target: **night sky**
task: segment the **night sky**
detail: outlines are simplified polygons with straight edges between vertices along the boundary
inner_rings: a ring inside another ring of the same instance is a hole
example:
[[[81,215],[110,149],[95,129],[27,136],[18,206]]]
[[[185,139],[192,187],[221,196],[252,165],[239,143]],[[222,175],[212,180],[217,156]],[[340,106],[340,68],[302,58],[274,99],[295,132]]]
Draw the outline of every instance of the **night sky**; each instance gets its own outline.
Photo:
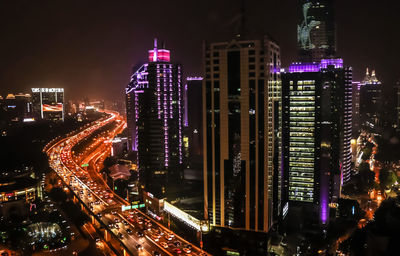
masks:
[[[99,98],[123,99],[124,89],[129,80],[133,66],[143,63],[146,59],[154,37],[166,42],[166,48],[170,49],[172,60],[183,63],[185,76],[201,75],[201,49],[203,40],[212,41],[229,40],[236,31],[238,16],[240,12],[240,0],[166,0],[162,1],[112,0],[105,1],[99,0],[38,0],[34,1],[0,0],[0,96],[7,93],[30,92],[30,87],[65,87],[67,99]],[[337,28],[338,55],[344,58],[345,64],[353,67],[355,80],[363,78],[366,66],[376,69],[378,78],[384,82],[387,87],[393,85],[400,77],[400,0],[337,0],[335,9]],[[247,16],[247,25],[250,30],[267,32],[280,43],[283,67],[297,59],[296,31],[297,27],[297,5],[295,0],[246,0]]]

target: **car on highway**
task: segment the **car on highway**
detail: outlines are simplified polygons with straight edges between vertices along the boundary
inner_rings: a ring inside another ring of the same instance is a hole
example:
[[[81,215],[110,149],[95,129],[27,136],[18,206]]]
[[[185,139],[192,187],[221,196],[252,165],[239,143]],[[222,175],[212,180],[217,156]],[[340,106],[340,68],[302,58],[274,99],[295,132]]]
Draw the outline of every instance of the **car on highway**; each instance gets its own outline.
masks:
[[[160,228],[161,229],[155,228],[154,227],[152,231],[156,234],[160,235],[160,236],[164,235],[164,231]]]
[[[118,237],[121,239],[124,238],[123,234],[122,233],[118,233]]]
[[[139,231],[140,232],[137,232],[138,237],[144,237],[144,234],[143,233]]]
[[[140,251],[143,250],[143,246],[139,244],[137,246],[136,244],[136,249]]]
[[[96,233],[94,233],[93,238],[95,241],[95,242],[99,242],[101,240],[98,234]]]
[[[131,232],[133,231],[129,228],[125,230],[127,231],[126,232],[129,234],[133,233]]]
[[[190,253],[191,251],[192,250],[186,247],[183,247],[182,250],[186,253]]]
[[[157,251],[153,251],[153,256],[161,256],[161,253]]]
[[[164,248],[168,248],[169,247],[167,243],[165,242],[160,242],[160,245]]]
[[[178,254],[181,254],[182,252],[182,250],[178,248],[174,248],[172,251]]]

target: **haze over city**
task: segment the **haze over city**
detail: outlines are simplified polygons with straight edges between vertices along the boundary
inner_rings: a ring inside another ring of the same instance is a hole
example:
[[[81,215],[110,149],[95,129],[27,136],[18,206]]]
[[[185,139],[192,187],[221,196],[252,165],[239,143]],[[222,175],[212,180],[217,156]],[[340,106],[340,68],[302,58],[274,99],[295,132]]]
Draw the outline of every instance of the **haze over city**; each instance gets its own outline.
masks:
[[[0,6],[0,26],[3,36],[0,45],[0,54],[2,58],[0,65],[0,96],[10,91],[23,92],[32,87],[62,87],[70,89],[66,97],[72,99],[95,98],[118,99],[123,97],[122,91],[129,81],[129,75],[133,67],[146,60],[146,52],[152,45],[153,38],[158,38],[166,43],[167,48],[172,49],[172,59],[183,64],[185,75],[200,75],[202,71],[201,57],[202,41],[226,40],[238,31],[241,1],[181,1],[130,1],[122,0],[111,4],[107,1],[58,1],[44,0],[40,1],[1,1]],[[355,80],[363,79],[366,67],[376,69],[377,73],[385,85],[394,84],[400,73],[398,68],[400,36],[398,14],[400,3],[396,1],[385,1],[380,4],[371,0],[335,1],[335,14],[337,29],[338,54],[344,58],[346,65],[353,67]],[[279,42],[282,52],[282,66],[287,66],[297,58],[296,36],[297,10],[293,0],[270,1],[245,0],[247,30],[266,32]]]

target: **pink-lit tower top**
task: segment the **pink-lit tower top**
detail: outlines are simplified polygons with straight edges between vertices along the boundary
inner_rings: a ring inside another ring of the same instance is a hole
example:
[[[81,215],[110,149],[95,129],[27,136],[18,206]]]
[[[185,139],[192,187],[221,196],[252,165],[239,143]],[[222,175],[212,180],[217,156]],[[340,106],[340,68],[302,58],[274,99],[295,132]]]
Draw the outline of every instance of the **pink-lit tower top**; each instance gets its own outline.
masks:
[[[178,177],[183,163],[183,95],[184,89],[182,83],[182,64],[170,63],[170,51],[163,48],[165,47],[158,48],[157,39],[154,39],[154,49],[148,51],[148,62],[134,70],[129,83],[126,89],[128,131],[132,150],[137,151],[137,164],[139,172],[139,178],[144,185],[146,190],[155,196],[161,198],[164,196],[165,186],[165,181],[167,178],[171,181]]]
[[[154,48],[155,49],[147,51],[149,52],[149,56],[148,58],[149,62],[170,62],[170,51],[166,49],[165,50],[163,45],[161,49],[158,49],[157,40],[155,37],[154,42]]]

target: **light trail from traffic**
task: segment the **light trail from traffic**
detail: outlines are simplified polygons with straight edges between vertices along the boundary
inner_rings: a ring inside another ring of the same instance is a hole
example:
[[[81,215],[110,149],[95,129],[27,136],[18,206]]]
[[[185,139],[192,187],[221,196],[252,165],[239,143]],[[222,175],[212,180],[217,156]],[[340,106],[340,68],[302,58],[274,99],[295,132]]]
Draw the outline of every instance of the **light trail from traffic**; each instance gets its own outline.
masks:
[[[106,142],[113,138],[126,127],[126,123],[118,113],[110,111],[105,111],[109,116],[96,121],[81,131],[72,133],[68,137],[52,142],[52,145],[46,146],[46,152],[50,157],[50,165],[66,185],[89,214],[99,230],[104,230],[104,241],[115,248],[123,255],[127,253],[131,255],[183,255],[204,256],[209,255],[194,245],[189,243],[155,221],[145,214],[135,209],[128,212],[122,212],[122,206],[130,204],[114,193],[107,185],[98,172],[99,167],[104,159],[110,152],[110,144]],[[89,138],[96,131],[114,122],[114,128],[107,133],[107,137],[98,138],[89,144],[90,153],[73,152],[72,148],[83,140]],[[89,165],[86,169],[81,167]]]

